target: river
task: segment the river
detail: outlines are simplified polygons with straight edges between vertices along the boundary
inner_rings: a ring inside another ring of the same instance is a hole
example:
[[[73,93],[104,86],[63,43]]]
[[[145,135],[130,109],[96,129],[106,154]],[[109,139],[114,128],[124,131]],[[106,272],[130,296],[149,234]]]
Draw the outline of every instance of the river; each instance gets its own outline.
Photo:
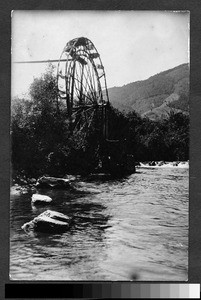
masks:
[[[33,281],[37,280],[86,281],[127,281],[131,280],[150,281],[182,281],[188,279],[188,242],[189,172],[187,168],[174,168],[137,168],[136,173],[120,180],[85,182],[78,183],[84,189],[84,193],[75,193],[59,190],[48,190],[38,191],[53,198],[53,204],[41,207],[31,205],[31,196],[33,192],[11,195],[10,210],[10,280],[28,280]],[[56,234],[34,233],[26,233],[20,228],[24,223],[28,222],[47,209],[54,210],[73,217],[74,222],[68,232]]]

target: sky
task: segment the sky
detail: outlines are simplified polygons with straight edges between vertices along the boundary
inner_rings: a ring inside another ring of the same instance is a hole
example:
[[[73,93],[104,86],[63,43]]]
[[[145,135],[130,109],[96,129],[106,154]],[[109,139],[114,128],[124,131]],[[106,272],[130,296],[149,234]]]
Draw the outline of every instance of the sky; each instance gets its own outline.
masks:
[[[170,11],[16,11],[12,12],[12,62],[16,61],[37,60],[59,59],[64,47],[69,40],[82,36],[88,38],[93,42],[99,53],[106,72],[107,87],[121,86],[133,82],[146,79],[160,72],[177,66],[181,64],[189,62],[189,13],[181,11],[176,12]],[[39,77],[47,69],[47,64],[12,64],[11,89],[12,97],[19,96],[24,96],[28,93],[29,87],[35,77]]]

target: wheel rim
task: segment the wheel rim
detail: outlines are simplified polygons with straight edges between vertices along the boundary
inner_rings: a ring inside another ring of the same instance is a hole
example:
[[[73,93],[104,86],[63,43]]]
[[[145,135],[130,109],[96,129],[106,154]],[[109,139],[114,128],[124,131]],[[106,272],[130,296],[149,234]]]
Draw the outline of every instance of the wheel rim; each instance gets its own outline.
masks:
[[[68,117],[71,127],[74,130],[86,129],[90,127],[94,119],[96,112],[106,106],[109,102],[104,68],[99,54],[93,43],[87,38],[82,37],[71,40],[67,43],[61,55],[58,65],[57,73],[58,91],[58,97],[59,103],[65,103],[67,109]]]

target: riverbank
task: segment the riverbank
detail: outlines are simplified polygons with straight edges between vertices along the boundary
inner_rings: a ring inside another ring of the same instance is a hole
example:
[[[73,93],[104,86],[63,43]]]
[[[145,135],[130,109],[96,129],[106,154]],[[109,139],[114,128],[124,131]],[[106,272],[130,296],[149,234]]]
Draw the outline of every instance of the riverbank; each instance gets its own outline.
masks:
[[[37,180],[38,179],[33,178],[29,179],[21,178],[18,177],[17,180],[13,179],[12,182],[10,191],[11,195],[24,194],[25,194],[29,191],[35,192],[37,188],[36,186]],[[176,161],[172,162],[156,161],[150,161],[148,162],[140,162],[136,164],[136,168],[189,168],[189,161]],[[73,181],[76,181],[76,177],[68,175],[63,178],[67,178]],[[78,176],[77,180],[79,180],[81,176]]]

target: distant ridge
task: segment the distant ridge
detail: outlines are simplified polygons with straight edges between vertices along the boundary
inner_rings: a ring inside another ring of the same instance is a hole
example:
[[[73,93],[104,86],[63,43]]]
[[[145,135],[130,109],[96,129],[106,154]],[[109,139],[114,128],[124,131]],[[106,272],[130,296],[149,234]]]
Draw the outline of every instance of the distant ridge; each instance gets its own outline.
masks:
[[[189,64],[185,63],[187,64],[182,64],[171,69],[164,71],[152,76],[148,79],[127,84],[121,87],[117,87],[109,88],[108,90],[110,102],[111,102],[113,106],[121,111],[129,112],[134,110],[142,116],[155,120],[167,117],[171,111],[176,112],[181,112],[185,114],[189,114],[189,77],[190,71]]]

